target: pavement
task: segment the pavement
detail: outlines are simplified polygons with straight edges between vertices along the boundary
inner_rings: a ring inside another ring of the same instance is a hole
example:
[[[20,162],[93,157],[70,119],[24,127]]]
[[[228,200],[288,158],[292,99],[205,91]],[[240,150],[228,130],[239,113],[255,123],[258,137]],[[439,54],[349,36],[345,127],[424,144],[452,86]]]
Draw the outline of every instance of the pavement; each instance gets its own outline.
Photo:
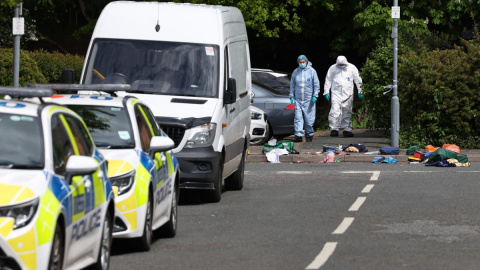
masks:
[[[303,142],[294,142],[294,148],[300,154],[279,155],[279,159],[281,163],[319,163],[324,160],[323,147],[324,145],[328,146],[339,147],[340,145],[344,147],[350,144],[362,144],[367,148],[368,152],[364,153],[360,153],[348,152],[348,155],[336,155],[335,158],[339,162],[362,162],[371,163],[374,157],[379,156],[390,156],[394,158],[399,162],[408,162],[409,155],[405,154],[407,149],[400,149],[399,155],[380,155],[379,148],[386,146],[391,146],[390,138],[385,136],[382,131],[366,129],[353,129],[354,137],[343,137],[341,130],[338,137],[330,137],[330,131],[316,131],[312,142],[306,142],[304,137]],[[246,159],[247,163],[268,163],[266,156],[262,152],[264,146],[250,146],[250,151]],[[460,149],[461,154],[466,154],[470,162],[480,162],[480,149]],[[281,140],[290,140],[289,136]]]

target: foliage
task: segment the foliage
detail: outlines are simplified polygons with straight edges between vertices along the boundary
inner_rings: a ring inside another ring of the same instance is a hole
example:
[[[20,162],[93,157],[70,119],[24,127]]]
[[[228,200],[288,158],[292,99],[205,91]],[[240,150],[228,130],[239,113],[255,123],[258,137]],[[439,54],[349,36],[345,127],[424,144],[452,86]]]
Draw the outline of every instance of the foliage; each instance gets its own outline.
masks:
[[[28,54],[21,50],[20,55],[19,85],[24,85],[30,83],[45,83],[47,82],[45,78],[41,73],[38,68],[35,62]],[[4,49],[0,48],[0,85],[5,86],[13,86],[13,49]]]
[[[9,6],[0,8],[0,47],[13,47],[14,37],[12,31],[12,19],[14,14],[15,6],[7,7]],[[22,18],[23,16],[25,21],[24,26],[24,30],[25,34],[20,38],[20,43],[22,47],[27,41],[36,40],[34,29],[34,23],[32,19],[28,10],[23,9],[22,14]]]
[[[476,42],[461,41],[462,45],[449,50],[423,50],[419,52],[411,50],[401,56],[402,63],[399,67],[399,77],[401,81],[399,95],[401,102],[401,124],[402,138],[407,141],[402,143],[425,145],[430,144],[440,146],[445,143],[453,143],[464,148],[480,148],[480,44]]]
[[[359,31],[358,38],[358,42],[354,43],[360,54],[366,55],[378,46],[387,46],[391,41],[393,21],[391,17],[391,5],[381,5],[379,1],[360,1],[358,8],[359,12],[354,16],[354,28]],[[398,27],[400,35],[405,33],[417,35],[420,34],[428,35],[429,33],[427,26],[423,20],[412,17],[410,20],[402,19],[398,20]],[[403,10],[404,6],[401,6],[402,16],[408,11]]]
[[[69,68],[74,69],[75,73],[75,81],[79,82],[80,77],[84,61],[83,57],[77,55],[65,54],[57,52],[52,53],[41,50],[36,51],[27,53],[31,58],[35,60],[37,64],[39,69],[46,79],[48,83],[61,83],[61,74],[63,70]]]
[[[393,53],[393,43],[389,43],[382,46],[380,46],[370,53],[364,66],[361,71],[361,75],[363,82],[363,87],[362,87],[364,95],[362,111],[365,115],[365,123],[366,127],[375,129],[382,128],[386,128],[390,127],[391,107],[391,92],[385,94],[383,93],[389,90],[383,87],[392,84],[393,65],[393,61],[392,57]]]
[[[257,37],[261,36],[268,37],[278,37],[282,31],[286,31],[296,33],[300,33],[302,29],[301,24],[301,16],[298,12],[298,9],[302,6],[310,6],[314,2],[316,3],[320,1],[300,0],[192,0],[188,1],[176,0],[173,2],[181,2],[198,3],[215,5],[234,6],[241,10],[247,27],[255,31]],[[324,1],[326,6],[331,6],[334,1],[328,0],[330,1]]]

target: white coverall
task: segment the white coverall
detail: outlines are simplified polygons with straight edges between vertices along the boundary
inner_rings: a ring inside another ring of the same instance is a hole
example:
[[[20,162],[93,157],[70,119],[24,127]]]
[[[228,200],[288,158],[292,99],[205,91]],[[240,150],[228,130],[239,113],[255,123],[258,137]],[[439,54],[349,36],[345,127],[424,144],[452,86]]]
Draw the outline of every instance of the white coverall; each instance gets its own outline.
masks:
[[[329,122],[330,130],[334,130],[338,131],[341,127],[345,133],[345,131],[350,132],[352,131],[351,121],[354,89],[354,81],[357,87],[358,94],[362,94],[362,80],[359,75],[358,69],[352,64],[348,63],[346,58],[343,56],[338,56],[336,63],[329,68],[325,81],[324,88],[324,96],[330,93],[331,101],[331,109],[329,113]],[[340,63],[346,65],[343,69],[340,65]]]

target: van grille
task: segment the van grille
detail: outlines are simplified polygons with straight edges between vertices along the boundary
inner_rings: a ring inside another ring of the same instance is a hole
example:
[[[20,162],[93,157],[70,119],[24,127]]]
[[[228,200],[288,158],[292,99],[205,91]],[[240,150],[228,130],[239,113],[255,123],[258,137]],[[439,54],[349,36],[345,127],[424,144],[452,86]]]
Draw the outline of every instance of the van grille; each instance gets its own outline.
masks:
[[[175,127],[171,127],[163,125],[162,126],[162,130],[174,141],[175,147],[175,148],[178,147],[178,146],[182,140],[185,132],[185,129],[183,128]]]

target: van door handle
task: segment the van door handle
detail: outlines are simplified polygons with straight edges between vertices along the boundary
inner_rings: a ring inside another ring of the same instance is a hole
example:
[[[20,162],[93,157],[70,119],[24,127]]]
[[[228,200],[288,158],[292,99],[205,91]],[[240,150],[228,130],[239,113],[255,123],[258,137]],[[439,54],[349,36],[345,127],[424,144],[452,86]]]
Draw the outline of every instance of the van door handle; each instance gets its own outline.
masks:
[[[235,111],[235,107],[231,109],[230,112],[231,113],[233,113]]]

